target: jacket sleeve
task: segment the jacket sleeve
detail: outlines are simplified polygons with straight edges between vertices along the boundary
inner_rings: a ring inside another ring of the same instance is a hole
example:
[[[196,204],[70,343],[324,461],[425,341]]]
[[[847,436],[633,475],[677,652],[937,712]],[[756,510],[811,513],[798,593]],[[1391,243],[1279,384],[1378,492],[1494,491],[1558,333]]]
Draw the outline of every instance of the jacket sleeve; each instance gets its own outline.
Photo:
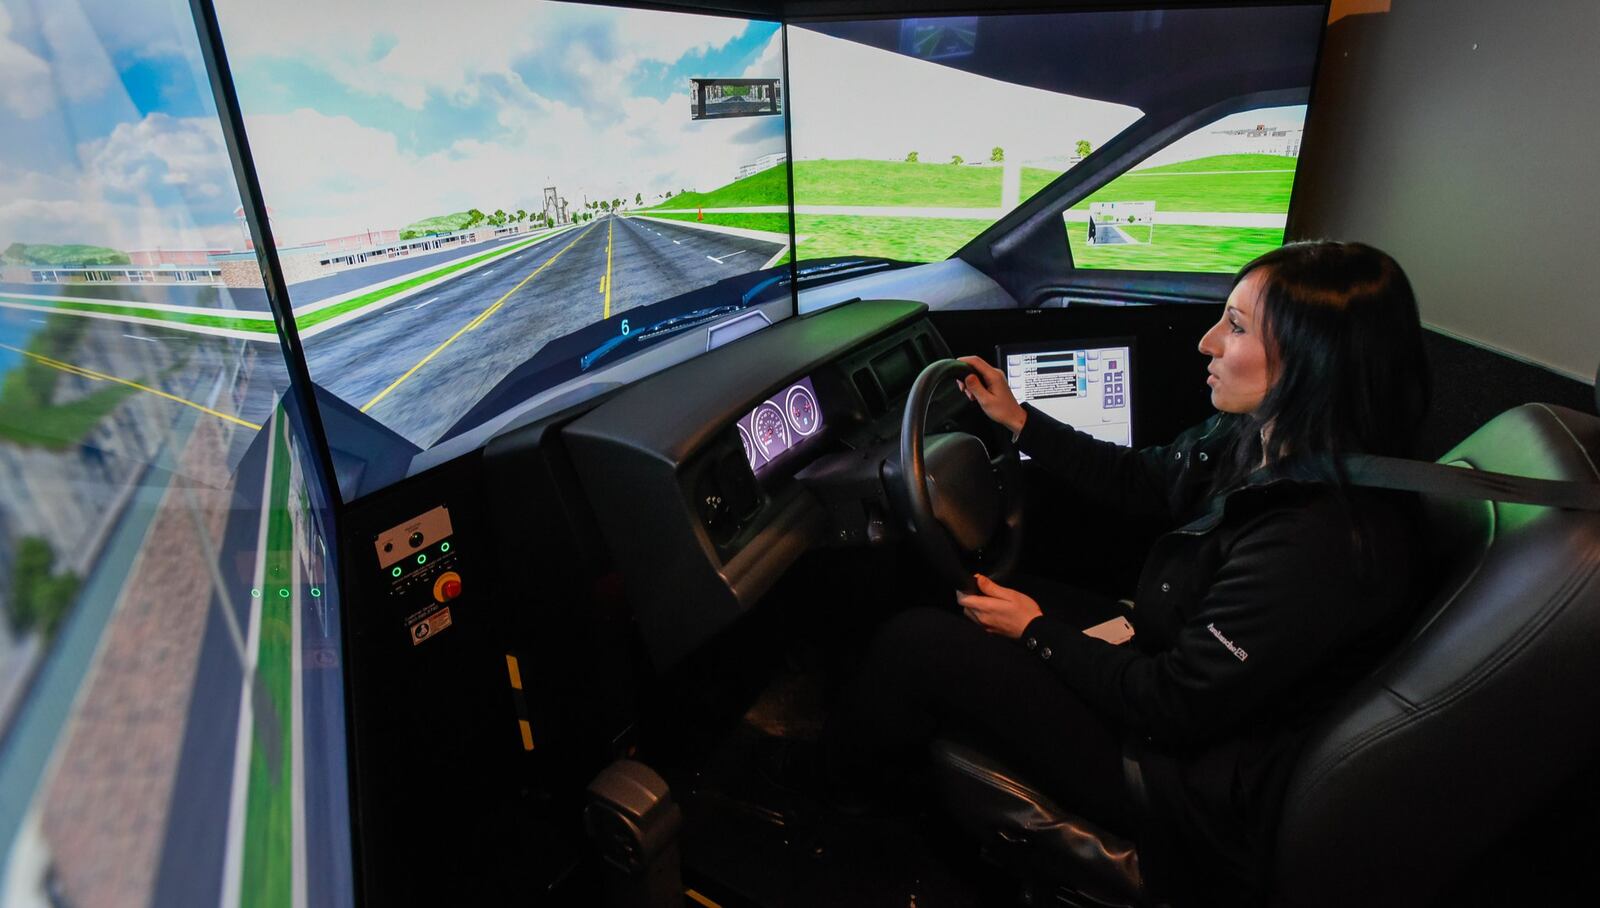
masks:
[[[1328,514],[1302,508],[1267,512],[1240,529],[1231,550],[1193,614],[1166,650],[1149,655],[1130,646],[1113,646],[1081,634],[1081,630],[1047,616],[1034,619],[1023,632],[1023,642],[1093,706],[1137,733],[1164,744],[1195,744],[1218,738],[1257,715],[1265,704],[1283,696],[1380,623],[1395,600],[1357,582],[1352,561],[1331,554],[1349,546],[1349,523]]]
[[[1216,418],[1179,436],[1169,445],[1132,450],[1073,429],[1026,403],[1022,404],[1028,416],[1016,441],[1017,447],[1067,483],[1072,490],[1088,501],[1111,508],[1135,519],[1172,520],[1174,492],[1183,466],[1183,452],[1214,425]]]

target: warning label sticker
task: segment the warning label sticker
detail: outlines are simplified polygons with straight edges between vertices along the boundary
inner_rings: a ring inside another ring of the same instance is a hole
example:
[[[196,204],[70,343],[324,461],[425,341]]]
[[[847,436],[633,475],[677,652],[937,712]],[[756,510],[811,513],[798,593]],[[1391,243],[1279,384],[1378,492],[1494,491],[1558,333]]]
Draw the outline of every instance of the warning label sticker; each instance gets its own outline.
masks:
[[[408,622],[408,628],[413,645],[417,645],[431,639],[439,633],[449,628],[452,623],[450,608],[443,608],[425,615],[416,617]]]

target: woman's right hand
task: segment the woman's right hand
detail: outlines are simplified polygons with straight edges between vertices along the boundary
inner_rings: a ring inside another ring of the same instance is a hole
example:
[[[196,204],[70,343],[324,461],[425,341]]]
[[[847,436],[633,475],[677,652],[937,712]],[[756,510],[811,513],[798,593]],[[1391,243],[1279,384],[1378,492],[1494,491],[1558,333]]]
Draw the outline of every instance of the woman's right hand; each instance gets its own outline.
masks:
[[[1014,439],[1019,435],[1026,420],[1027,413],[1016,400],[1002,372],[977,356],[964,356],[958,360],[973,367],[974,372],[957,381],[967,398],[979,405],[987,417],[1009,430]]]

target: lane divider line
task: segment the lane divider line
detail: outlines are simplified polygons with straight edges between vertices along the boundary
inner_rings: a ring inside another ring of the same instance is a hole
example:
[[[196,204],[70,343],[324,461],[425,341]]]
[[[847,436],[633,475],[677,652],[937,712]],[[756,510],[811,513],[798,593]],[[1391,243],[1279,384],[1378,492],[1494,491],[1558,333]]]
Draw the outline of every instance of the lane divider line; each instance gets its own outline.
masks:
[[[366,412],[468,331],[474,329],[500,308],[506,300],[552,264],[587,235],[594,227],[585,228],[585,230],[482,312],[458,330],[360,408],[361,412]]]
[[[5,344],[0,344],[0,349],[5,349],[28,357],[43,364],[71,374],[95,380],[108,381],[153,394],[157,396],[195,409],[207,414],[258,431],[262,429],[260,425],[140,383],[57,360],[26,350]]]
[[[608,219],[607,257],[605,274],[603,282],[604,302],[603,319],[609,318],[611,314],[611,286],[614,219]]]

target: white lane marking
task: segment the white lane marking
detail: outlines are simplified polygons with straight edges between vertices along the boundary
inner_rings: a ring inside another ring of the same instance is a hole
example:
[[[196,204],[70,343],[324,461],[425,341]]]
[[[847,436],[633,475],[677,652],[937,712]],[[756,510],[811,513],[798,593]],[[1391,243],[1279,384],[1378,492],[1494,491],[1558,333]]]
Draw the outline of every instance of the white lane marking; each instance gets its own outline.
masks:
[[[746,250],[740,250],[727,254],[720,258],[715,257],[708,255],[705,257],[719,264],[724,264],[726,259],[733,257],[739,254],[743,254]]]
[[[159,343],[159,341],[155,338],[129,334],[124,333],[122,336],[126,338],[150,342],[155,342]]]
[[[436,301],[441,297],[435,296],[418,305],[410,307],[413,310],[420,309]]]
[[[490,268],[484,271],[484,275],[486,276],[493,273],[497,269],[493,268]]]
[[[676,245],[681,245],[681,241],[676,240],[671,241]]]
[[[269,433],[267,448],[252,584],[263,592],[261,597],[251,596],[247,636],[241,669],[240,706],[236,728],[229,807],[224,835],[224,863],[220,908],[239,908],[242,892],[243,852],[247,803],[247,793],[254,725],[252,696],[261,636],[262,606],[267,591],[263,582],[267,552],[268,528],[275,447]],[[267,422],[267,432],[272,433],[279,429],[275,413]]]
[[[290,601],[291,621],[291,724],[290,742],[291,853],[290,860],[291,892],[291,908],[306,908],[308,901],[308,886],[306,830],[305,763],[304,742],[303,641],[300,557],[292,557],[290,569],[292,597]]]

